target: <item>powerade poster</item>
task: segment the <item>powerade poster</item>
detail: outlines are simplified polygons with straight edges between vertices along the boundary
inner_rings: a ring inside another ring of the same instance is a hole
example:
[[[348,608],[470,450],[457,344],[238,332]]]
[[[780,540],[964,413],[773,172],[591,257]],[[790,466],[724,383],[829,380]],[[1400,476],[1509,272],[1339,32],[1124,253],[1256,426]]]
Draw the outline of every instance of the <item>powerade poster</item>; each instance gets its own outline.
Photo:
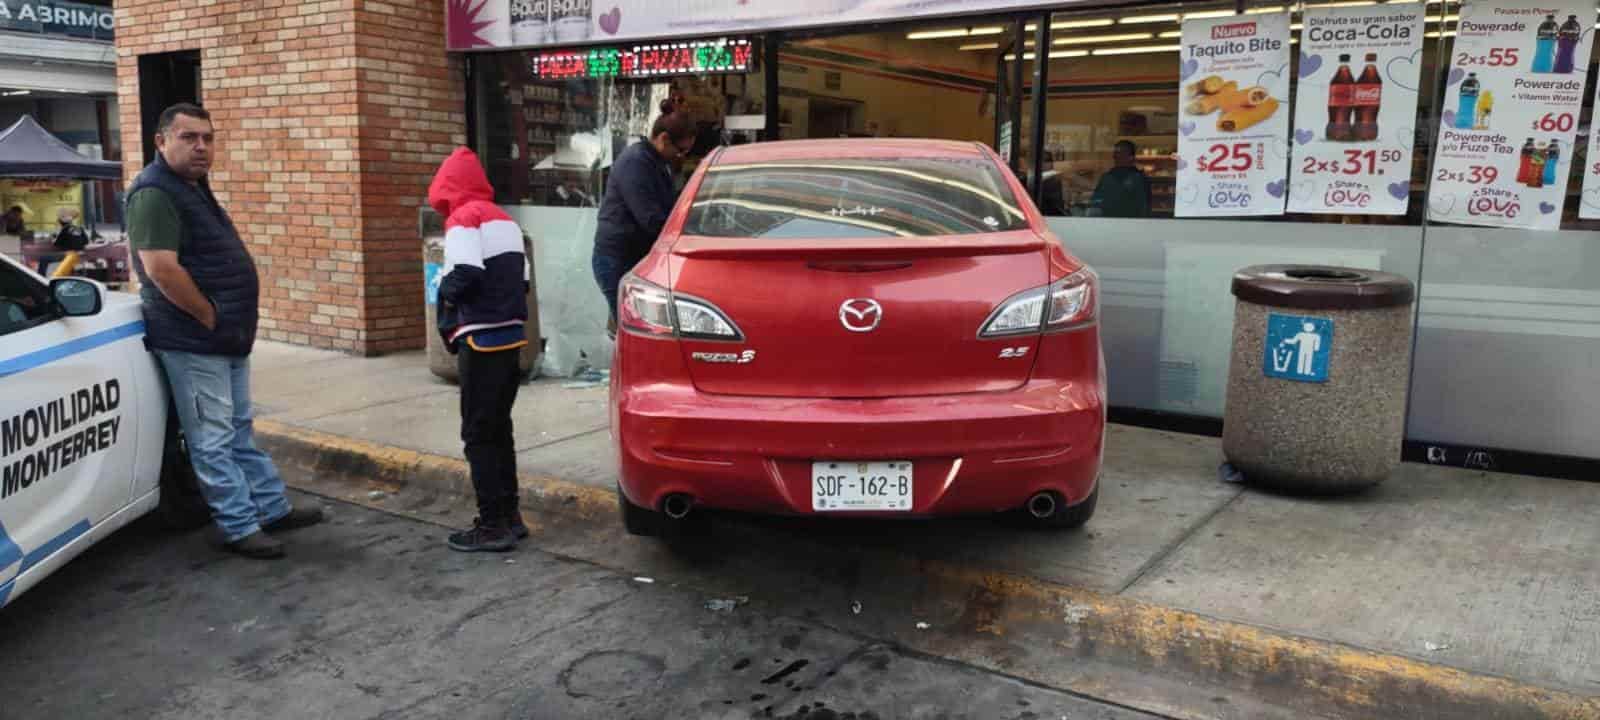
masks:
[[[1553,230],[1559,228],[1579,115],[1584,94],[1595,11],[1592,2],[1548,2],[1528,0],[1482,0],[1463,5],[1451,59],[1441,118],[1437,157],[1429,195],[1429,220],[1488,226]]]
[[[1410,198],[1414,128],[1423,50],[1424,4],[1390,5],[1364,7],[1306,10],[1300,38],[1293,155],[1289,207],[1292,212],[1338,214],[1404,215]]]
[[[1178,176],[1175,214],[1180,217],[1279,215],[1284,212],[1289,125],[1290,19],[1288,14],[1185,20],[1182,31]]]

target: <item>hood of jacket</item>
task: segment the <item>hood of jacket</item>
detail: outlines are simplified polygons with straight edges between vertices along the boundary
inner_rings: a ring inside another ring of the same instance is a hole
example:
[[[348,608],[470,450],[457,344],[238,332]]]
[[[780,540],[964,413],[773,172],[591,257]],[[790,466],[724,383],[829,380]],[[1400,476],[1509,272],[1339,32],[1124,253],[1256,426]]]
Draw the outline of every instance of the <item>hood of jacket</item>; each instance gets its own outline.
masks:
[[[444,218],[449,218],[453,212],[474,201],[493,202],[494,193],[477,155],[470,148],[460,147],[455,150],[443,163],[430,184],[428,198],[429,205]]]

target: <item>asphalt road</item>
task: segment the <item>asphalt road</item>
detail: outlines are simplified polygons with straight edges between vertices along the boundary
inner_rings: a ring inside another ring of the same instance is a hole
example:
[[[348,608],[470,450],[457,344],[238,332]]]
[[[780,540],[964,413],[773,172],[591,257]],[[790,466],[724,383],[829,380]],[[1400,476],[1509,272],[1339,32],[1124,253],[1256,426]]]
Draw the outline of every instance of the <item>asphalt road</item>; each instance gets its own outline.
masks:
[[[505,555],[464,555],[446,550],[443,527],[298,493],[296,502],[323,504],[331,515],[329,523],[287,536],[291,557],[270,563],[237,558],[210,547],[203,532],[175,536],[146,521],[121,531],[0,612],[0,718],[478,718],[782,718],[814,720],[916,718],[1128,720],[1157,718],[824,627],[736,597],[722,597],[539,551],[529,544]]]

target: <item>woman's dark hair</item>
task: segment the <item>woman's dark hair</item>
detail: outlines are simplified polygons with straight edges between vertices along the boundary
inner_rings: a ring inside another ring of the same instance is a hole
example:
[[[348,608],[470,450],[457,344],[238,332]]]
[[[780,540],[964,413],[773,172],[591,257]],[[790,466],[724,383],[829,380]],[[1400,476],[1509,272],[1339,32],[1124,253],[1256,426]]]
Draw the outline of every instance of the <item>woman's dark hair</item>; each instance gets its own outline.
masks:
[[[678,109],[672,99],[664,99],[660,105],[661,114],[655,121],[651,130],[651,139],[658,137],[663,133],[667,133],[674,143],[697,137],[697,128],[693,119],[686,109]]]

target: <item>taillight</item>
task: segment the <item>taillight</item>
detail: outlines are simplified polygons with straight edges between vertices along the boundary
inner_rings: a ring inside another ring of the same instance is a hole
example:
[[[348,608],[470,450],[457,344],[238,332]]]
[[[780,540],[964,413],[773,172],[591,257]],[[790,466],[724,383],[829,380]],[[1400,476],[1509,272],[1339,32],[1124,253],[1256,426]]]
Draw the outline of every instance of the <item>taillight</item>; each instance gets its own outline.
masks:
[[[671,336],[715,340],[736,341],[743,340],[742,332],[718,308],[706,301],[676,294],[629,273],[621,282],[619,288],[619,312],[621,324],[628,329],[648,335]]]
[[[1009,298],[992,313],[980,331],[980,337],[1002,337],[1072,329],[1090,324],[1096,319],[1098,309],[1097,276],[1086,267],[1047,286],[1030,289]]]

